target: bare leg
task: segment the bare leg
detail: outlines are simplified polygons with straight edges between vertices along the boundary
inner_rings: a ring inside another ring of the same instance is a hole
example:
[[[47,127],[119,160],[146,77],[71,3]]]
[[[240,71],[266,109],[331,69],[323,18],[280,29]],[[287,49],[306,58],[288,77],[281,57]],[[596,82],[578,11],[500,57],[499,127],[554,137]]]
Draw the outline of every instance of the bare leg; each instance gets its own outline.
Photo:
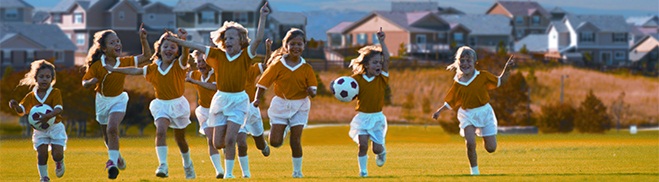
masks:
[[[215,148],[217,149],[221,149],[225,148],[225,137],[227,125],[222,125],[220,126],[216,126],[214,127],[213,138],[213,143]]]
[[[497,145],[496,135],[492,135],[494,136],[487,136],[483,137],[485,148],[489,153],[492,153],[496,151]]]
[[[156,141],[156,146],[167,146],[166,141],[167,130],[169,126],[171,120],[163,118],[158,118],[156,121],[156,136],[155,143]]]
[[[51,153],[53,157],[53,160],[57,162],[58,161],[62,161],[64,156],[63,155],[64,147],[60,145],[57,145],[53,144],[51,145],[52,149]]]
[[[377,154],[381,154],[381,153],[385,152],[384,146],[380,144],[378,144],[374,142],[372,142],[373,146],[372,148],[373,152],[373,153]]]
[[[185,138],[185,129],[174,129],[175,139],[176,142],[179,148],[181,153],[186,153],[189,151],[189,147]]]
[[[291,133],[290,140],[290,145],[292,153],[292,157],[295,158],[299,158],[303,156],[303,152],[301,144],[301,136],[303,131],[304,125],[298,125],[290,128]]]
[[[363,156],[367,155],[368,147],[368,142],[369,136],[367,135],[359,135],[358,137],[359,143],[359,147],[358,145],[359,150],[358,152],[358,156]]]
[[[270,131],[270,135],[269,137],[270,141],[270,145],[277,148],[278,147],[280,147],[283,143],[283,135],[287,126],[285,125],[277,124],[273,124]]]
[[[225,159],[228,160],[233,160],[235,159],[236,147],[236,141],[239,129],[242,126],[231,121],[227,121],[227,126],[225,140],[225,144],[226,144],[224,152],[225,152]]]
[[[470,164],[471,168],[472,167],[478,166],[477,160],[476,145],[475,136],[476,138],[475,131],[475,126],[471,125],[464,128],[464,135],[467,150],[467,154]]]
[[[252,137],[254,140],[255,144],[257,148],[257,149],[262,150],[266,147],[266,143],[263,135],[259,135],[261,136],[252,136]]]
[[[248,134],[240,132],[237,137],[237,142],[236,140],[238,147],[238,156],[241,157],[247,156],[247,152],[248,148],[246,140]]]
[[[106,144],[109,150],[119,150],[119,126],[125,115],[125,113],[123,112],[111,112],[110,115],[108,119],[109,121],[106,130],[105,128],[106,134]]]
[[[47,165],[47,161],[49,157],[48,154],[48,146],[47,144],[43,144],[37,147],[37,153],[38,165]]]
[[[214,129],[212,127],[208,127],[204,129],[204,131],[206,134],[207,142],[208,146],[209,154],[210,155],[218,154],[218,152],[216,148],[214,147],[213,142],[213,133]]]

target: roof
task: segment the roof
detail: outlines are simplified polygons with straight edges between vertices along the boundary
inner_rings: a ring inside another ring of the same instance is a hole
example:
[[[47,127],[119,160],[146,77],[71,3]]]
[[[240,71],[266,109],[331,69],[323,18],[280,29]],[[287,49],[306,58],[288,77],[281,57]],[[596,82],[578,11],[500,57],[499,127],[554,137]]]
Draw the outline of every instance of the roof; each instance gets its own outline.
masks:
[[[514,51],[519,52],[524,45],[526,45],[526,49],[531,52],[546,52],[548,49],[548,35],[546,34],[529,34],[514,44]]]
[[[655,27],[659,25],[659,17],[656,15],[653,15],[649,16],[642,16],[630,17],[626,19],[626,22],[632,24],[636,26],[653,26]]]
[[[326,31],[328,32],[325,33],[336,33],[340,34],[341,33],[345,30],[351,25],[354,23],[352,22],[342,22],[333,27]]]
[[[155,6],[161,6],[165,7],[169,9],[173,9],[172,7],[160,2],[161,1],[156,1],[154,2],[147,4],[149,5],[143,6],[144,11],[145,10],[146,10]]]
[[[280,24],[299,25],[306,25],[307,23],[307,18],[303,13],[295,12],[283,12],[279,11],[277,12],[273,12],[269,15],[272,19],[277,20]]]
[[[429,16],[436,17],[440,21],[444,21],[438,17],[430,11],[410,12],[384,12],[380,11],[378,12],[374,12],[374,14],[378,15],[391,21],[390,22],[395,24],[402,28],[412,32],[435,32],[438,30],[434,30],[425,28],[415,27],[411,25],[422,19]],[[369,17],[371,16],[366,16]]]
[[[22,0],[0,0],[0,8],[30,8],[32,9],[35,8],[31,5],[27,3]]]
[[[528,16],[535,12],[539,12],[542,16],[549,17],[549,14],[541,5],[534,1],[499,1],[489,9],[488,12],[498,4],[502,6],[509,12],[514,16]]]
[[[212,5],[226,11],[253,11],[258,10],[264,2],[261,0],[179,0],[172,11],[177,12],[194,12],[199,8],[209,6],[207,5]]]
[[[434,11],[438,10],[438,3],[429,1],[427,2],[412,2],[406,1],[408,2],[401,1],[397,1],[399,2],[391,2],[391,11],[409,12],[420,11]]]
[[[512,27],[510,24],[510,19],[503,15],[493,15],[471,14],[465,15],[441,15],[440,17],[446,21],[451,24],[460,24],[471,30],[470,35],[511,35],[512,31]]]
[[[46,21],[50,16],[50,14],[46,11],[40,10],[36,10],[38,11],[33,11],[32,17],[32,21],[35,22],[40,23]]]
[[[139,13],[144,13],[144,9],[142,7],[137,1],[133,0],[121,0],[118,2],[109,9],[108,11],[113,11],[114,9],[119,7],[122,3],[126,2]]]
[[[438,14],[467,14],[465,13],[464,12],[452,7],[438,7]]]
[[[556,28],[557,32],[569,32],[569,30],[563,21],[562,20],[560,21],[551,21],[549,26],[548,27],[549,29],[552,25],[553,26]]]
[[[82,8],[86,10],[90,7],[100,1],[101,0],[61,0],[56,6],[51,9],[51,12],[60,13],[68,12],[73,6],[77,4],[78,5]]]
[[[621,15],[579,15],[567,14],[566,17],[573,28],[576,29],[579,27],[584,26],[590,24],[598,28],[600,32],[628,32],[629,28],[623,16]]]
[[[76,50],[77,48],[70,39],[68,39],[66,34],[56,25],[46,24],[36,24],[14,23],[0,23],[0,40],[5,41],[8,37],[18,35],[22,35],[41,45],[46,49],[63,50]]]

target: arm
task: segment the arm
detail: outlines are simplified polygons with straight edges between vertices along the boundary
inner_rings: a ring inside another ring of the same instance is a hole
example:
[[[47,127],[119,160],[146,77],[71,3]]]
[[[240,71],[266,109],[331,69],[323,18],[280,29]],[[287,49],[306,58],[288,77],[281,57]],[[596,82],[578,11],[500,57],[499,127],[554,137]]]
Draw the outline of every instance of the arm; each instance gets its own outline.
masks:
[[[59,108],[54,108],[52,112],[45,114],[39,113],[40,117],[39,118],[39,122],[46,123],[47,123],[48,120],[62,113],[62,108],[61,108],[57,107]]]
[[[257,88],[255,96],[253,103],[252,103],[254,107],[258,107],[260,103],[260,98],[262,98],[264,94],[265,90],[264,88],[258,87]]]
[[[265,25],[267,16],[270,12],[270,10],[268,7],[268,2],[266,1],[260,11],[260,16],[257,30],[255,40],[250,41],[250,49],[248,50],[251,55],[255,55],[257,49],[259,44],[263,41]]]
[[[190,49],[191,48],[187,47],[184,46],[182,50],[181,56],[179,58],[180,63],[185,63],[184,67],[190,64],[188,61],[194,61],[191,59],[189,59]],[[186,30],[182,28],[179,28],[178,31],[178,35],[181,39],[185,41],[186,40],[188,35]]]
[[[139,65],[149,62],[152,56],[152,51],[149,45],[147,38],[147,33],[145,29],[143,27],[143,22],[140,26],[139,37],[140,35],[140,40],[142,48],[142,54],[137,56],[138,60],[138,65],[134,65],[137,67]]]
[[[380,27],[380,31],[377,33],[378,39],[379,43],[380,42],[383,55],[382,66],[382,71],[384,72],[388,72],[388,68],[390,55],[388,51],[388,49],[385,43],[385,34],[382,30],[382,27]]]
[[[206,50],[206,46],[194,42],[188,41],[183,40],[172,36],[167,36],[166,39],[168,40],[176,43],[180,46],[186,47],[191,49],[196,50],[203,52],[207,51]]]
[[[267,64],[269,60],[272,53],[271,46],[273,42],[272,40],[268,39],[266,39],[265,42],[265,46],[266,50],[265,50],[266,52],[264,58],[264,62],[262,63]]]
[[[442,111],[446,110],[450,110],[450,108],[446,106],[448,105],[446,104],[442,105],[433,115],[432,118],[436,120],[436,118],[437,120],[439,116]]]
[[[506,82],[509,77],[510,74],[508,73],[511,71],[507,71],[511,66],[514,62],[513,60],[513,56],[511,56],[508,61],[507,61],[501,74],[499,77],[500,81],[499,85],[501,85]]]
[[[82,80],[82,85],[84,88],[88,88],[94,86],[96,83],[97,85],[98,79],[96,78],[92,78],[87,80]]]
[[[106,65],[105,68],[110,72],[116,72],[125,74],[130,75],[142,75],[144,71],[143,68],[124,67],[117,68],[111,67],[113,66]]]
[[[193,72],[190,72],[187,76],[185,81],[194,84],[201,86],[204,88],[211,90],[216,90],[216,88],[217,88],[215,83],[202,82],[202,81],[191,78],[191,73]]]
[[[24,112],[24,110],[20,107],[18,102],[16,100],[12,99],[9,103],[9,107],[14,110],[14,111],[20,115],[22,115]]]

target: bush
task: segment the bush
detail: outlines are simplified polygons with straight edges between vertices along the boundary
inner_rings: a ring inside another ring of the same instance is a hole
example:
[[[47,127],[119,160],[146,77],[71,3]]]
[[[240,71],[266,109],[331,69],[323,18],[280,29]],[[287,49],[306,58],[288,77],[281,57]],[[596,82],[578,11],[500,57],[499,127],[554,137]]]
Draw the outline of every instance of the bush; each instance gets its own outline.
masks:
[[[574,128],[574,123],[575,115],[577,111],[572,105],[565,103],[552,103],[554,104],[543,105],[541,108],[542,114],[539,118],[537,125],[540,131],[544,133],[567,133],[571,132]]]
[[[459,121],[457,118],[457,111],[448,111],[451,113],[450,120],[439,120],[439,123],[441,127],[446,133],[453,134],[459,134],[460,129],[459,126]]]
[[[608,113],[606,107],[599,98],[595,96],[591,89],[588,94],[578,110],[575,120],[575,127],[579,132],[584,133],[602,133],[607,130],[611,128],[611,118]]]

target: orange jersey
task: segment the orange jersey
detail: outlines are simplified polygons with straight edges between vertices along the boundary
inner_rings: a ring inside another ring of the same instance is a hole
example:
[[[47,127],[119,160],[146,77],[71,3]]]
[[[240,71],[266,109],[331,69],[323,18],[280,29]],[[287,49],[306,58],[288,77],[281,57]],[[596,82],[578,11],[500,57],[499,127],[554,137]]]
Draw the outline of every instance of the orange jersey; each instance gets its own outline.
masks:
[[[108,74],[108,71],[103,67],[106,65],[104,58],[95,62],[90,66],[85,74],[82,79],[87,80],[95,77],[98,81],[94,90],[104,96],[111,97],[117,96],[123,92],[124,86],[125,74],[118,73],[114,73]],[[125,57],[117,58],[116,65],[115,63],[114,68],[123,67],[127,67],[131,66],[136,67],[138,63],[138,58],[134,56],[129,56]]]
[[[351,76],[357,81],[359,88],[359,92],[357,96],[357,105],[355,110],[361,112],[368,113],[381,112],[384,105],[385,91],[387,87],[389,79],[389,74],[383,71],[380,75],[373,77],[369,77],[364,74],[359,74]]]
[[[216,92],[216,90],[214,89],[208,89],[202,86],[195,84],[194,85],[198,93],[198,104],[206,108],[210,108],[210,106],[212,98]],[[210,83],[214,83],[215,79],[214,70],[209,71],[209,72],[207,77],[203,77],[202,73],[198,70],[191,72],[191,78],[195,80],[199,80],[203,82]]]
[[[24,114],[29,114],[31,109],[35,106],[40,104],[44,104],[48,105],[54,109],[57,108],[63,109],[63,105],[61,93],[60,89],[50,87],[46,92],[44,98],[37,97],[37,93],[36,88],[31,92],[29,92],[21,101],[19,106],[23,108]],[[55,123],[60,123],[62,120],[61,114],[58,114],[55,118]]]
[[[307,89],[310,87],[317,87],[318,84],[315,75],[313,68],[302,58],[300,58],[300,63],[292,67],[286,64],[282,56],[282,59],[274,64],[268,67],[263,74],[258,82],[258,86],[265,89],[274,83],[274,89],[275,95],[288,100],[296,100],[306,98],[308,95]]]
[[[486,71],[476,71],[472,79],[466,82],[460,82],[457,77],[458,76],[454,77],[454,81],[445,98],[445,102],[449,105],[450,108],[456,108],[470,109],[482,106],[488,103],[490,99],[488,91],[489,90],[499,87],[499,78],[496,76]]]
[[[207,57],[206,61],[208,65],[212,67],[215,71],[217,85],[217,90],[224,92],[240,92],[245,90],[245,84],[247,76],[247,70],[249,69],[252,59],[255,57],[249,53],[249,47],[241,49],[241,52],[233,57],[230,56],[225,52],[218,48],[207,47],[206,53]]]
[[[163,100],[168,100],[175,99],[180,97],[184,94],[185,88],[185,80],[187,72],[188,66],[184,67],[179,59],[175,59],[169,66],[166,70],[161,70],[160,65],[162,64],[162,60],[157,60],[157,63],[152,63],[148,65],[143,67],[143,73],[147,81],[151,83],[154,87],[155,93],[156,98]]]
[[[254,101],[255,97],[256,88],[256,84],[258,80],[258,77],[263,73],[264,69],[263,69],[265,65],[262,63],[256,63],[251,66],[247,72],[247,79],[245,85],[245,90],[248,95],[250,102]]]

